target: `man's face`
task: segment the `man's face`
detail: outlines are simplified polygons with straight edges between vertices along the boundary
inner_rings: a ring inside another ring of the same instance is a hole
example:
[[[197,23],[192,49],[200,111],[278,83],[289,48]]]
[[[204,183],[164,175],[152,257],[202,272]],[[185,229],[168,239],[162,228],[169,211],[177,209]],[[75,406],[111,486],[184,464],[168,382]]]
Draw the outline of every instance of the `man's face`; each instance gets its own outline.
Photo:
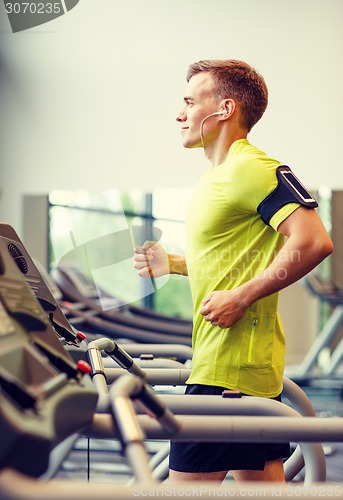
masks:
[[[183,147],[190,148],[202,147],[201,136],[200,138],[202,122],[204,118],[212,113],[219,111],[219,106],[214,96],[214,84],[212,76],[206,72],[202,72],[193,76],[188,83],[185,94],[184,101],[184,107],[178,115],[176,119],[181,125],[181,132],[183,140]],[[216,126],[218,121],[215,119],[209,119],[204,122],[202,131],[204,143],[207,144],[212,138],[216,136]]]

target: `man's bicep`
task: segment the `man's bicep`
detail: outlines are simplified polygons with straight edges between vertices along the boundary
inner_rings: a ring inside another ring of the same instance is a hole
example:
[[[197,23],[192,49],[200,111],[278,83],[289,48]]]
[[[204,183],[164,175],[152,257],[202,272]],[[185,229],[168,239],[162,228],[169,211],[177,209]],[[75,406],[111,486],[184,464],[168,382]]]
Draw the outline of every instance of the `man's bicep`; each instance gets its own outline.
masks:
[[[297,235],[309,238],[314,238],[323,232],[327,233],[322,222],[315,209],[307,208],[300,206],[278,225],[277,231],[287,237],[293,235]]]

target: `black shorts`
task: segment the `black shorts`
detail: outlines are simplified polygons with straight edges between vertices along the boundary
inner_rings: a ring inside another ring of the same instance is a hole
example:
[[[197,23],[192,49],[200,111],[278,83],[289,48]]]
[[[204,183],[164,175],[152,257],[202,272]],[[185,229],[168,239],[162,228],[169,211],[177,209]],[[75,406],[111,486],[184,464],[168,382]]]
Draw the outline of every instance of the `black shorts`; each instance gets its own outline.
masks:
[[[169,464],[170,469],[181,472],[190,472],[194,473],[201,472],[214,472],[234,470],[264,470],[265,462],[280,459],[286,459],[291,455],[289,443],[258,443],[226,442],[222,443],[218,442],[183,442],[171,441],[170,457]],[[220,395],[225,388],[205,385],[192,384],[187,386],[185,394]],[[273,399],[281,401],[281,397],[279,396]]]

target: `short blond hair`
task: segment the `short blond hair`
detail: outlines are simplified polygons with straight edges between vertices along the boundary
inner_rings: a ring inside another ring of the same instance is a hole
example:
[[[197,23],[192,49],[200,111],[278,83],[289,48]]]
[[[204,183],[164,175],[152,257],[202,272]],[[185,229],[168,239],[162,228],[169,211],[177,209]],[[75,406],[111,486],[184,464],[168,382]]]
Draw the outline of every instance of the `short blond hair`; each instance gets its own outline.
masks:
[[[253,126],[258,122],[266,110],[268,103],[268,90],[264,78],[252,67],[244,61],[229,59],[231,60],[201,60],[190,65],[187,74],[187,82],[196,74],[202,72],[207,72],[211,74],[215,83],[215,93],[218,100],[232,98],[240,106],[243,125],[250,131]]]

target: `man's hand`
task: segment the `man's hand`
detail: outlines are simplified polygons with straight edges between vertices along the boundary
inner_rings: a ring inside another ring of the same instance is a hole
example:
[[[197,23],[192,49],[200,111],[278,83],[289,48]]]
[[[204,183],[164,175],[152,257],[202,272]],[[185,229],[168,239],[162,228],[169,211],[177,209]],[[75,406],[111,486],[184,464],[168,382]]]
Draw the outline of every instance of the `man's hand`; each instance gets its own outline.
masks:
[[[213,325],[217,325],[221,328],[228,328],[230,327],[243,317],[246,307],[243,303],[238,289],[236,290],[230,290],[216,291],[212,292],[203,300],[200,312],[204,317],[206,321],[210,322]]]
[[[153,277],[156,278],[170,273],[168,254],[158,242],[146,241],[143,245],[135,248],[134,261],[134,268],[137,269],[139,276],[145,278]]]
[[[186,262],[184,256],[180,255],[172,254],[167,253],[159,243],[151,241],[146,241],[143,245],[135,248],[134,261],[134,268],[137,269],[139,276],[145,278],[154,278],[170,274],[177,274],[187,276],[188,274]]]

